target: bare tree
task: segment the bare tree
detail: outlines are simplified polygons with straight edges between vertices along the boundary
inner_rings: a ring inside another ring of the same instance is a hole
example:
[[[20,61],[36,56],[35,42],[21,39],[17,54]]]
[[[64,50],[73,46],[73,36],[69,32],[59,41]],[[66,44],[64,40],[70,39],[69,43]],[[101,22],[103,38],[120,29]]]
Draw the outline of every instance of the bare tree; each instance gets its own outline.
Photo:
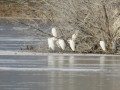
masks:
[[[28,19],[26,20],[20,20],[21,18],[15,19],[13,19],[14,21],[31,27],[32,28],[34,28],[35,32],[38,31],[40,32],[40,35],[45,36],[50,36],[52,37],[51,33],[43,31],[40,27],[39,24],[40,21],[46,22],[51,21],[49,22],[53,25],[50,26],[56,26],[59,34],[58,38],[62,38],[67,41],[68,37],[69,39],[73,33],[77,30],[79,30],[79,34],[76,41],[76,51],[81,52],[101,52],[99,44],[100,38],[102,38],[105,40],[107,49],[106,53],[111,53],[112,49],[113,42],[116,42],[117,39],[119,39],[119,14],[119,0],[73,0],[30,0],[32,1],[24,0],[16,0],[18,1],[12,0],[8,0],[10,4],[8,5],[19,5],[20,10],[18,10],[19,14],[17,13],[13,14],[14,18],[16,15],[17,17],[19,16],[23,19]],[[21,8],[22,5],[22,10]]]

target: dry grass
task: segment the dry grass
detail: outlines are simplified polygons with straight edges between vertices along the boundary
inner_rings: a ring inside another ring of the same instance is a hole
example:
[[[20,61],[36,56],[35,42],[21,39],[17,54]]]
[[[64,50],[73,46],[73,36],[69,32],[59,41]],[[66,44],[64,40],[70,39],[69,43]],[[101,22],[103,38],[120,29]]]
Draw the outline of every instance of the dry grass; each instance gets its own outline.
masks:
[[[42,19],[45,23],[46,21],[44,20],[50,21],[51,24],[57,28],[59,34],[58,38],[62,38],[61,37],[66,41],[67,44],[67,39],[72,37],[70,36],[77,30],[79,30],[79,33],[76,42],[76,52],[87,53],[112,53],[119,52],[119,46],[120,30],[119,32],[120,26],[120,15],[119,17],[120,9],[119,10],[120,1],[118,0],[71,0],[66,0],[68,1],[63,0],[57,1],[59,0],[37,0],[33,2],[31,1],[25,0],[19,0],[15,2],[13,3],[15,4],[7,4],[10,5],[16,6],[18,3],[19,7],[12,7],[3,9],[7,14],[2,15],[5,16],[9,16],[10,12],[14,13],[11,15],[16,16],[18,16],[18,14],[23,17],[28,18],[29,18],[29,22],[22,22],[18,20],[14,21],[25,25],[30,26],[35,29],[37,29],[33,32],[39,31],[40,35],[44,37],[52,36],[51,33],[42,31],[39,26],[39,24],[38,20]],[[105,52],[102,51],[99,45],[99,43],[100,39],[104,39],[104,40],[106,43],[107,51]],[[113,49],[113,42],[117,44],[116,47],[118,49],[114,50]],[[71,52],[70,48],[68,47],[67,46],[66,52]],[[41,47],[41,51],[46,48],[47,47]],[[58,53],[60,51],[61,53],[61,50],[57,49]],[[38,18],[36,19],[31,19],[33,18]],[[4,0],[2,3],[5,2]],[[1,12],[3,11],[1,10],[0,10]],[[22,9],[19,8],[21,7]],[[22,8],[21,6],[22,4]]]

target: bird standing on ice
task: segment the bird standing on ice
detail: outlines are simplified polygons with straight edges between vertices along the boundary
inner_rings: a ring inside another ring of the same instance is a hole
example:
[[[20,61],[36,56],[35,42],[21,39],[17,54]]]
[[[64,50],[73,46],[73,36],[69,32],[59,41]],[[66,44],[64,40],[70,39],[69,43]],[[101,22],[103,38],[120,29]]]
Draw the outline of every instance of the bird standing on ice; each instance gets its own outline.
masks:
[[[54,52],[55,49],[55,45],[54,42],[55,42],[53,38],[48,38],[48,46],[50,50],[51,48]]]
[[[57,33],[56,28],[52,28],[51,32],[53,36],[54,37],[48,38],[48,46],[50,50],[51,48],[54,52],[55,48],[55,43],[57,40],[56,36],[57,38]]]
[[[69,44],[71,49],[73,50],[71,51],[75,51],[76,44],[75,43],[77,36],[78,38],[78,32],[80,31],[76,30],[74,34],[73,34],[71,39],[67,40]]]
[[[99,43],[103,51],[106,51],[105,41],[101,40],[100,43]]]
[[[64,40],[63,39],[59,39],[58,42],[58,46],[63,50],[65,50],[66,44]]]
[[[57,33],[56,28],[52,28],[51,32],[54,37],[57,37]]]
[[[71,51],[75,51],[75,40],[70,39],[69,41],[68,39],[68,42],[70,46],[70,48],[73,50]]]
[[[76,30],[74,34],[72,36],[72,40],[76,40],[77,36],[78,36],[78,32],[80,31]]]

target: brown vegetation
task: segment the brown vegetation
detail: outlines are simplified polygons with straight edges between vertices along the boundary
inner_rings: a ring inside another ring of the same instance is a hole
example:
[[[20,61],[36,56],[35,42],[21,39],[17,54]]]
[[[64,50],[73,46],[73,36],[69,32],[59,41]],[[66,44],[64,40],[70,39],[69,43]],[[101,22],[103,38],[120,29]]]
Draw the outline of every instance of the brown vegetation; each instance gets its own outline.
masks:
[[[104,40],[106,43],[107,51],[104,53],[114,53],[119,51],[119,46],[120,30],[119,32],[120,24],[120,19],[119,12],[120,6],[119,8],[120,2],[119,0],[29,0],[31,1],[25,0],[9,0],[12,1],[6,0],[8,4],[6,4],[4,0],[1,2],[0,3],[5,3],[0,7],[6,7],[6,8],[1,8],[0,11],[1,12],[3,12],[3,14],[1,13],[0,16],[9,17],[9,16],[22,17],[26,18],[30,21],[22,22],[18,20],[14,20],[18,23],[19,23],[30,26],[36,29],[35,31],[38,31],[46,36],[52,36],[50,33],[40,30],[39,24],[39,20],[43,20],[44,22],[49,21],[52,23],[52,26],[55,26],[57,29],[59,33],[58,39],[62,37],[65,41],[66,40],[77,30],[79,30],[79,36],[77,37],[76,44],[77,42],[76,50],[77,52],[92,53],[102,53],[102,51],[99,45],[99,43],[100,39],[104,39]],[[113,48],[113,43],[116,46],[114,47]],[[69,47],[67,51],[71,51],[69,49]],[[8,5],[7,8],[6,6],[7,5]]]

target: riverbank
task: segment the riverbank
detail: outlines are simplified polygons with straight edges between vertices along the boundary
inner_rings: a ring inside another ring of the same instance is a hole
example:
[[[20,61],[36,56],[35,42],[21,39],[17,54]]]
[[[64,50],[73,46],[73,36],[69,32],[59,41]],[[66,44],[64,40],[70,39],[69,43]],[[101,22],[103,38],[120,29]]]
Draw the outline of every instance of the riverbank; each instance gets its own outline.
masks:
[[[89,54],[75,53],[43,53],[39,52],[41,53],[37,52],[33,52],[23,51],[6,51],[0,50],[0,55],[41,55],[45,56],[50,55],[54,55],[54,56],[58,55],[71,56],[69,55],[76,56],[120,56],[119,54]]]

